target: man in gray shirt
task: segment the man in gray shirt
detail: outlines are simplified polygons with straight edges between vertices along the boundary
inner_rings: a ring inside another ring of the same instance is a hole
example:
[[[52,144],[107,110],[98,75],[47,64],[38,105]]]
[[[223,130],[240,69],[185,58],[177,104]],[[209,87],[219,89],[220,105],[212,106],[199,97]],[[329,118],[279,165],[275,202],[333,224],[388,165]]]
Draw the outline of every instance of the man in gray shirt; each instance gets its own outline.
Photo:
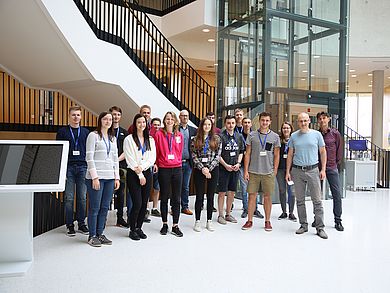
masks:
[[[246,142],[246,152],[244,160],[244,176],[247,181],[249,181],[248,186],[249,199],[248,206],[248,220],[241,229],[245,230],[250,229],[253,224],[253,214],[255,209],[257,193],[261,185],[264,199],[265,223],[265,231],[272,231],[270,219],[272,204],[271,194],[274,190],[275,184],[275,177],[277,173],[279,163],[280,141],[279,135],[269,129],[271,122],[271,113],[263,112],[259,114],[260,129],[253,131],[248,135]]]
[[[326,156],[325,144],[321,133],[315,130],[309,129],[310,119],[308,113],[300,113],[298,116],[298,125],[300,129],[292,134],[289,143],[289,149],[287,158],[286,173],[286,180],[289,185],[295,184],[295,191],[298,213],[299,221],[301,225],[295,234],[302,234],[308,231],[307,217],[305,203],[305,191],[307,186],[310,191],[311,199],[313,203],[315,218],[315,226],[317,231],[317,235],[326,240],[328,237],[324,230],[323,213],[323,208],[321,198],[321,187],[320,180],[324,180],[326,176],[325,172],[327,159]],[[318,166],[318,152],[320,152],[322,168],[320,172]]]

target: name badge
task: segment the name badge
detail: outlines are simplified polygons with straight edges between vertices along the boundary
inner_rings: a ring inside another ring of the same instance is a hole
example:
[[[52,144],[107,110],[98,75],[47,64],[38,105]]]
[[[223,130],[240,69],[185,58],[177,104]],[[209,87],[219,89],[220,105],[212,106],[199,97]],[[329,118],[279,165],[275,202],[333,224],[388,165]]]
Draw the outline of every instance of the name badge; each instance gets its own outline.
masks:
[[[287,158],[289,156],[287,154],[283,154],[283,158]]]
[[[80,151],[73,151],[73,156],[79,156],[80,155]]]
[[[175,158],[174,154],[168,154],[168,160],[174,160]]]
[[[230,156],[232,157],[236,156],[236,152],[230,152]]]
[[[204,163],[208,162],[208,158],[203,158],[202,157],[201,162]]]
[[[267,152],[265,151],[260,151],[260,156],[267,156]]]
[[[176,143],[181,143],[181,137],[180,136],[177,136],[175,137]]]

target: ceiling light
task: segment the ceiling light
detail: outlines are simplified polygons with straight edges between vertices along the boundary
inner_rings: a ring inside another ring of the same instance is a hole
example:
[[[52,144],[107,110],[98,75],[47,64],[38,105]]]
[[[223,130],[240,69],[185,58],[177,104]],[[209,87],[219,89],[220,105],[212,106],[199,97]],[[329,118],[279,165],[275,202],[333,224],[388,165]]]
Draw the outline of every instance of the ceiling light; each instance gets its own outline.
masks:
[[[313,75],[312,73],[311,77],[315,77],[314,73]]]
[[[390,79],[390,76],[386,77],[389,79]]]
[[[214,66],[218,66],[217,62],[216,64],[215,62]]]
[[[257,69],[257,72],[261,72],[261,69]]]
[[[167,64],[165,63],[160,63],[161,66],[165,66]]]
[[[368,76],[372,76],[373,74],[372,73],[368,73]]]
[[[352,78],[356,78],[358,76],[356,74],[352,74],[351,76]]]
[[[206,29],[202,29],[202,33],[203,32],[207,33],[210,32],[210,29],[204,28]]]
[[[349,66],[349,63],[346,63],[346,66]]]
[[[215,42],[215,39],[208,39],[208,42]]]
[[[316,59],[320,58],[320,56],[318,55],[314,55],[313,58]]]
[[[339,80],[336,80],[336,83],[339,83]]]
[[[372,87],[371,83],[370,85],[367,86]]]
[[[305,78],[301,78],[301,81],[306,81],[306,79]]]
[[[281,68],[277,71],[282,72],[284,72],[284,70],[285,69]]]
[[[309,72],[306,70],[301,71],[304,73],[305,73]]]
[[[239,62],[235,62],[232,64],[236,65],[241,64]]]
[[[298,63],[301,65],[305,65],[305,63],[306,62],[302,61]]]
[[[357,70],[351,69],[350,68],[349,72],[355,72]]]

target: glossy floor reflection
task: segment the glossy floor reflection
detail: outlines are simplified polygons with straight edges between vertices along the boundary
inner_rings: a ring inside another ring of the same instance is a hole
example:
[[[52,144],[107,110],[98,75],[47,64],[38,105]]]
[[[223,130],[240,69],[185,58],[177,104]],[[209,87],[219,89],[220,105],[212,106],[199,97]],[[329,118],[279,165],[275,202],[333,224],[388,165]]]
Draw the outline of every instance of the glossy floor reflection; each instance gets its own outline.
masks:
[[[329,236],[329,240],[323,240],[316,236],[314,227],[302,236],[293,234],[300,224],[285,220],[276,220],[281,211],[279,205],[273,205],[272,218],[273,232],[265,232],[263,228],[264,220],[255,219],[254,228],[247,231],[240,230],[245,221],[240,218],[240,201],[236,200],[234,214],[240,223],[223,226],[214,222],[216,231],[212,233],[204,229],[205,213],[202,214],[202,233],[197,233],[192,230],[194,220],[193,216],[181,215],[180,222],[184,237],[179,239],[172,235],[162,236],[158,234],[162,223],[159,218],[152,218],[152,223],[144,225],[144,231],[148,236],[147,240],[135,242],[129,239],[127,230],[113,226],[116,215],[111,214],[105,234],[113,241],[113,245],[100,248],[93,248],[86,244],[87,237],[80,234],[73,238],[65,237],[65,228],[62,227],[34,238],[34,253],[35,259],[31,269],[24,277],[0,279],[0,292],[81,292],[98,290],[100,292],[217,292],[317,292],[389,292],[390,284],[390,190],[382,190],[375,192],[347,192],[347,198],[343,200],[343,216],[344,232],[338,232],[333,228],[332,201],[324,201],[326,231]],[[312,215],[312,202],[307,202],[308,215]],[[194,198],[191,198],[192,208]]]

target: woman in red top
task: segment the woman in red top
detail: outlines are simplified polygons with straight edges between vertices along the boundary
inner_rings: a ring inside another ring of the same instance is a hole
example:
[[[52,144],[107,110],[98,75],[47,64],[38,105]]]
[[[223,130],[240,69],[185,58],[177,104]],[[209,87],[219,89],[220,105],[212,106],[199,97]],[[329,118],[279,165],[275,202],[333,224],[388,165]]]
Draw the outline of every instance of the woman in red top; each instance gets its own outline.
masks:
[[[168,213],[168,199],[171,192],[171,202],[173,219],[172,234],[178,237],[182,237],[183,235],[178,226],[180,210],[181,187],[182,183],[182,161],[183,137],[179,130],[179,125],[177,117],[174,112],[167,112],[164,117],[163,121],[164,127],[157,131],[154,136],[155,140],[157,157],[156,164],[158,168],[158,180],[160,184],[160,204],[163,226],[160,231],[160,235],[166,235],[168,231],[167,217]]]

